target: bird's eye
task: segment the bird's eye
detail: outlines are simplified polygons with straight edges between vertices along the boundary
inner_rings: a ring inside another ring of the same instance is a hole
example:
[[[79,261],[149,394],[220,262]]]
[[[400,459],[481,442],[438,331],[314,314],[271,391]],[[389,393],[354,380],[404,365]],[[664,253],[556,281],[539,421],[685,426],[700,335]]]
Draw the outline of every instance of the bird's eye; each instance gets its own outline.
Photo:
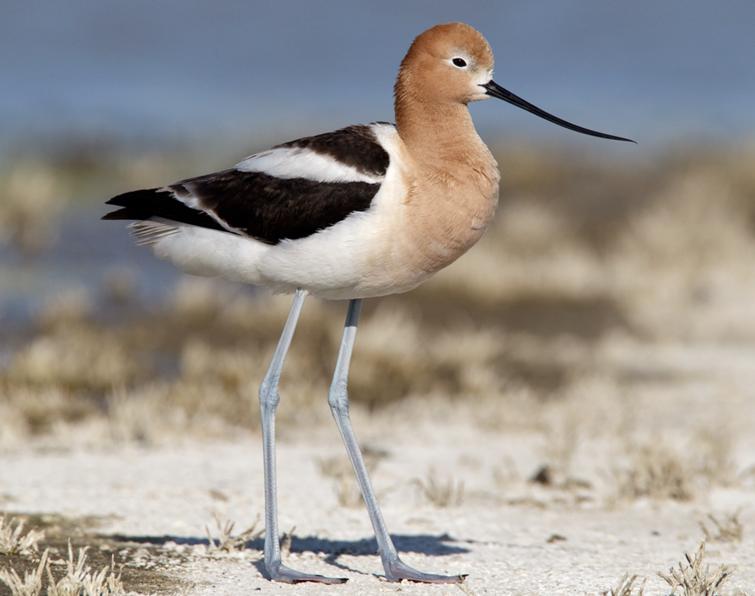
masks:
[[[458,57],[452,59],[452,63],[456,66],[460,68],[463,68],[467,66],[467,62],[462,58]]]

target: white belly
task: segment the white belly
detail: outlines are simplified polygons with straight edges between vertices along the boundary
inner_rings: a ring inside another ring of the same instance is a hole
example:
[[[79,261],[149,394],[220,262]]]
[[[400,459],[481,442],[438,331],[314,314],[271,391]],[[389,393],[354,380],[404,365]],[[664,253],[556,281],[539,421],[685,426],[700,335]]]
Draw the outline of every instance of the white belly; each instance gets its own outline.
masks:
[[[304,288],[313,294],[326,298],[338,299],[364,298],[404,292],[414,288],[428,277],[424,272],[412,270],[409,260],[402,258],[402,224],[399,214],[381,214],[379,210],[370,209],[366,212],[353,214],[343,221],[308,238],[282,242],[269,250],[258,263],[262,283],[280,291],[290,291],[298,287]]]
[[[188,272],[199,275],[220,276],[235,281],[266,286],[277,292],[289,293],[299,288],[305,289],[314,295],[330,299],[364,298],[404,292],[414,288],[429,276],[423,272],[412,270],[406,259],[402,259],[400,238],[402,234],[395,230],[391,238],[390,230],[384,231],[389,222],[380,222],[374,210],[353,214],[341,222],[310,237],[294,240],[285,240],[276,245],[268,245],[255,240],[215,230],[183,226],[175,233],[165,236],[152,244],[155,254]]]

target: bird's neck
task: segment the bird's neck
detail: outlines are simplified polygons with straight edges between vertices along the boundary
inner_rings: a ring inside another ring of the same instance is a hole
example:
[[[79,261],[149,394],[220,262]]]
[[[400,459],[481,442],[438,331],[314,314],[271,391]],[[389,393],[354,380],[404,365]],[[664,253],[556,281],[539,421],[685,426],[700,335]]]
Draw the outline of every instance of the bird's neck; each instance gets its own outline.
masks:
[[[396,123],[399,134],[412,158],[420,164],[441,166],[452,163],[458,167],[461,163],[468,163],[472,165],[479,160],[487,160],[489,153],[476,131],[467,106],[461,103],[424,100],[410,94],[398,93],[395,106]]]

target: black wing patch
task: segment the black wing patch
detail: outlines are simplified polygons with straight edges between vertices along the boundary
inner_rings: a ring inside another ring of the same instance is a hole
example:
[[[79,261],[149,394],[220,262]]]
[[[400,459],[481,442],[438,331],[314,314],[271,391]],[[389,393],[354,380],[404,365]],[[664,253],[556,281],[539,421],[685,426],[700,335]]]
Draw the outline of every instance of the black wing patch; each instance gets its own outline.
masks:
[[[327,155],[346,165],[353,167],[358,171],[364,174],[382,176],[387,170],[389,163],[389,156],[385,149],[376,141],[375,134],[369,125],[353,125],[342,129],[303,138],[279,145],[275,148],[305,148],[321,154]]]
[[[179,198],[194,196],[202,209],[213,213],[215,217],[229,227],[262,241],[275,244],[284,239],[296,239],[308,236],[337,223],[353,212],[367,210],[381,185],[362,182],[320,182],[301,178],[281,179],[259,172],[243,172],[235,169],[191,179],[170,187]]]
[[[357,181],[347,182],[324,182],[301,178],[280,178],[261,172],[253,172],[231,169],[182,181],[166,188],[135,191],[119,195],[106,203],[123,207],[106,215],[102,219],[123,219],[140,220],[159,219],[249,236],[266,243],[276,244],[282,240],[303,238],[334,225],[354,212],[367,211],[382,184]],[[368,126],[351,126],[340,130],[297,140],[278,146],[278,148],[305,148],[328,156],[369,175],[384,176],[389,164],[389,157]]]

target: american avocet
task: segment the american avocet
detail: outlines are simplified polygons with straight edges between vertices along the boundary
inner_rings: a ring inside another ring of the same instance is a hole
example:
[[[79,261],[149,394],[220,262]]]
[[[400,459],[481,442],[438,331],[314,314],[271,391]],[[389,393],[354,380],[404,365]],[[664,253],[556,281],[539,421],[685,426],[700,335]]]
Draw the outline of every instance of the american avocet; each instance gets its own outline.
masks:
[[[469,102],[496,97],[566,128],[592,136],[625,141],[630,140],[581,127],[549,114],[493,82],[493,54],[485,38],[468,24],[452,23],[435,26],[416,37],[401,64],[395,86],[395,125],[381,122],[354,126],[289,142],[246,158],[231,169],[186,180],[164,187],[121,194],[107,203],[122,207],[103,218],[139,220],[131,226],[138,243],[150,246],[157,255],[192,273],[215,275],[294,293],[293,303],[271,363],[259,390],[263,439],[265,498],[264,564],[270,579],[286,582],[314,581],[335,584],[346,580],[299,572],[281,564],[276,498],[275,413],[279,401],[278,380],[307,293],[324,298],[350,300],[328,401],[362,491],[387,579],[426,582],[461,582],[465,575],[446,576],[419,572],[401,561],[384,522],[349,417],[347,379],[362,299],[406,292],[458,258],[480,238],[495,213],[498,196],[499,171],[495,160],[476,132],[468,110]]]

